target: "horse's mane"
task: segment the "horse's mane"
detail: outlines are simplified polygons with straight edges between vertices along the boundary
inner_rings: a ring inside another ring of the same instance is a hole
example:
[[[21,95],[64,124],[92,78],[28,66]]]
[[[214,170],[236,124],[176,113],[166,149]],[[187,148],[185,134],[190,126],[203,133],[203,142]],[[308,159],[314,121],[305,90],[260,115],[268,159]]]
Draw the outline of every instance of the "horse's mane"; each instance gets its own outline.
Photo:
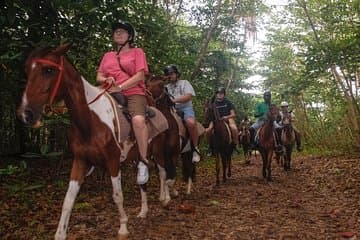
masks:
[[[162,76],[152,74],[148,74],[144,77],[146,78],[146,82],[147,84],[152,82],[156,82],[157,81],[161,83],[160,88],[162,88],[165,93],[163,97],[163,99],[166,101],[162,103],[164,103],[169,106],[174,107],[175,105],[175,104],[171,99],[171,97],[165,85],[165,80],[166,78]]]

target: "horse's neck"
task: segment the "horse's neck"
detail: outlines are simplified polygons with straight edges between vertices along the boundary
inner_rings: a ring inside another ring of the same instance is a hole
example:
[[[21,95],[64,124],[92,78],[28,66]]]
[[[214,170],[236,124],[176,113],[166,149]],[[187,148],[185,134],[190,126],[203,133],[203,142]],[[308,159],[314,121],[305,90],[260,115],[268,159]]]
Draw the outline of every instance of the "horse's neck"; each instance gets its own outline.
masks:
[[[99,88],[95,87],[88,82],[84,77],[81,77],[82,82],[84,87],[84,93],[87,103],[88,103],[95,99],[101,92],[101,90]]]
[[[65,98],[66,104],[71,110],[71,118],[77,128],[84,134],[90,134],[86,132],[91,130],[90,124],[93,119],[93,113],[95,113],[102,122],[109,126],[111,130],[114,130],[113,120],[114,118],[114,112],[111,105],[109,101],[105,95],[101,95],[101,90],[94,86],[89,83],[86,79],[79,75],[79,81],[75,81],[75,79],[72,79],[72,84],[69,84],[69,88],[67,92],[67,98]],[[97,100],[90,104],[90,102],[97,98],[98,96]]]

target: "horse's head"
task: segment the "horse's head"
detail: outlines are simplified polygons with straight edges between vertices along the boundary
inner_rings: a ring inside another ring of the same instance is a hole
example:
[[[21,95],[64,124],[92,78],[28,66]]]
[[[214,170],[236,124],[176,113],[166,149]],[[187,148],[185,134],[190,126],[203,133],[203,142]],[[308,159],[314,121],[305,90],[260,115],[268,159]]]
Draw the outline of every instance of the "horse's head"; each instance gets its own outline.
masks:
[[[269,111],[267,115],[267,119],[271,120],[269,121],[273,121],[275,120],[280,116],[280,112],[278,108],[275,104],[270,104],[269,109]]]
[[[207,99],[204,105],[203,116],[204,121],[203,123],[204,125],[208,125],[213,117],[213,107],[211,99]]]
[[[147,78],[146,83],[146,88],[148,92],[149,92],[152,98],[155,105],[161,102],[165,103],[166,105],[173,106],[174,104],[171,100],[166,88],[165,85],[166,78],[162,76],[160,76],[152,75]]]
[[[22,101],[17,111],[19,117],[24,123],[33,127],[40,127],[42,116],[46,107],[52,104],[53,100],[58,96],[61,85],[61,80],[64,74],[64,58],[63,56],[70,46],[69,43],[65,45],[62,45],[56,48],[44,47],[46,48],[37,49],[30,53],[25,63],[25,72],[27,76],[27,83],[22,97]]]
[[[146,81],[146,86],[147,90],[151,93],[152,97],[155,99],[159,97],[163,94],[165,86],[165,82],[163,77],[162,76],[158,76],[152,75]]]

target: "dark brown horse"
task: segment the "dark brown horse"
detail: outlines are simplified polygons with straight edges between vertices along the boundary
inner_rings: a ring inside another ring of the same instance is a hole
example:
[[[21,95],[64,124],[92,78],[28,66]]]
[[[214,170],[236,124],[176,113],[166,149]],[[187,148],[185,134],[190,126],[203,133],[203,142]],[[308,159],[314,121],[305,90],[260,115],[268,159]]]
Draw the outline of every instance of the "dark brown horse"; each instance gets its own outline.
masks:
[[[221,118],[219,113],[214,103],[209,99],[205,105],[204,114],[204,120],[207,122],[213,121],[213,127],[214,125],[213,132],[210,137],[210,143],[213,148],[213,150],[216,160],[216,185],[220,184],[219,176],[220,172],[220,159],[221,159],[223,174],[223,182],[227,182],[227,177],[231,177],[231,158],[234,148],[232,144],[231,132],[229,126],[224,119]]]
[[[262,172],[263,177],[269,181],[272,181],[271,172],[271,164],[276,142],[275,139],[274,122],[278,115],[279,115],[279,111],[275,104],[271,104],[269,108],[269,111],[267,115],[264,123],[261,128],[260,128],[258,133],[259,139],[259,150],[263,161],[263,165]]]
[[[239,125],[238,130],[239,128],[239,143],[242,147],[244,155],[245,161],[245,163],[249,164],[250,163],[251,151],[251,137],[249,129],[250,125],[249,122],[245,121],[242,121]]]
[[[118,126],[116,108],[113,100],[104,90],[93,86],[85,80],[70,62],[63,56],[69,50],[69,45],[62,45],[56,48],[47,47],[33,51],[26,60],[25,69],[27,76],[27,83],[18,112],[18,116],[24,123],[33,127],[40,127],[42,123],[42,117],[45,109],[52,104],[54,100],[64,100],[69,111],[71,124],[68,133],[69,144],[73,155],[69,186],[63,204],[61,216],[55,236],[55,240],[66,239],[70,216],[77,195],[84,180],[86,173],[94,166],[106,167],[110,175],[113,189],[113,198],[119,212],[120,228],[117,235],[121,239],[127,238],[129,232],[127,228],[128,219],[123,206],[124,200],[121,183],[122,180],[120,166],[123,160],[131,156],[126,154],[130,151],[135,152],[131,160],[136,160],[139,154],[133,150],[134,142],[127,140],[119,143],[118,133],[122,131]],[[147,208],[146,193],[145,188],[141,188],[142,205],[139,217],[146,216]],[[156,144],[152,148],[154,152],[157,148]],[[164,161],[159,161],[159,165],[164,165]],[[164,136],[160,134],[156,136]]]
[[[176,175],[176,164],[177,160],[181,155],[183,180],[187,182],[187,189],[186,193],[190,195],[191,191],[192,183],[195,177],[195,165],[192,161],[192,153],[191,149],[185,150],[184,149],[189,139],[188,133],[185,131],[185,127],[181,119],[176,113],[175,106],[170,96],[165,87],[165,78],[160,76],[150,76],[146,82],[146,87],[152,98],[154,106],[162,112],[168,121],[169,127],[166,131],[166,142],[162,145],[165,157],[165,166],[167,174],[167,179],[165,189],[167,191],[165,194],[166,198],[170,199],[169,192],[169,188],[172,188],[174,184]],[[177,192],[174,188],[172,193],[176,194]]]
[[[283,165],[285,171],[289,171],[290,170],[291,160],[293,148],[295,144],[295,133],[294,129],[292,125],[291,117],[290,113],[288,113],[283,116],[282,120],[281,141],[285,149],[285,151],[282,157],[283,159],[282,165]]]

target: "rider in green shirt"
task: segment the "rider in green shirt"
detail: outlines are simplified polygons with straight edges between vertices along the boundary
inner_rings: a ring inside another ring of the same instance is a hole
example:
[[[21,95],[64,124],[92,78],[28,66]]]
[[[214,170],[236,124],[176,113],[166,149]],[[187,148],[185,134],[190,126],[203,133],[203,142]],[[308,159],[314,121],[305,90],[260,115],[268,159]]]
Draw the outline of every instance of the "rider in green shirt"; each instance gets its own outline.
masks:
[[[256,122],[249,128],[251,140],[251,144],[254,149],[255,145],[255,135],[260,127],[263,125],[271,103],[271,93],[270,91],[266,91],[263,96],[264,100],[264,102],[259,103],[256,105],[255,112],[254,116],[257,118]],[[279,138],[275,130],[276,142],[275,151],[280,152],[281,152],[282,148],[280,144]],[[281,127],[275,120],[274,122],[275,128],[281,128]]]

